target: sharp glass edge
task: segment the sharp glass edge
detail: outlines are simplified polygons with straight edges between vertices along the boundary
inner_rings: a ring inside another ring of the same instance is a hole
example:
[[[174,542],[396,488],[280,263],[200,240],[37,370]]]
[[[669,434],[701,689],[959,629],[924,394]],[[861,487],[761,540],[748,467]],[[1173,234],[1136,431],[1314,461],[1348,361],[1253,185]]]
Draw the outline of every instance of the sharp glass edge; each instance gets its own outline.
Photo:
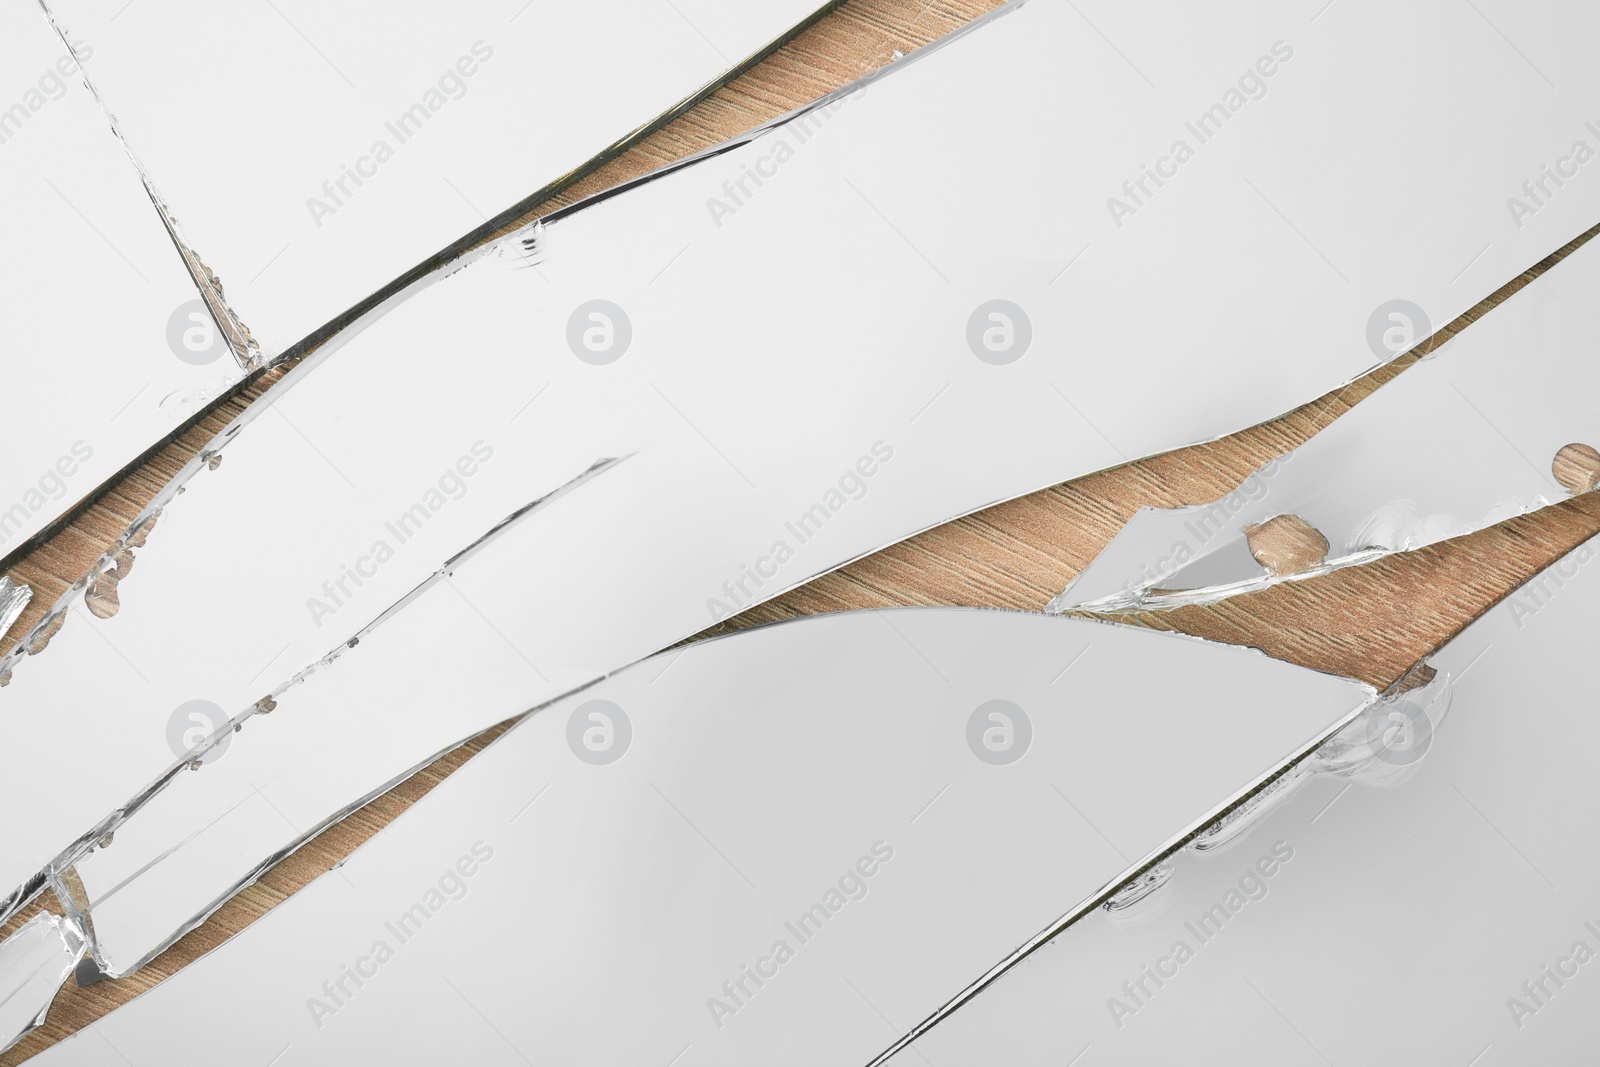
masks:
[[[248,329],[227,302],[220,282],[204,264],[197,251],[184,240],[176,219],[160,195],[149,173],[124,136],[116,118],[106,106],[83,61],[49,6],[49,0],[37,0],[43,16],[77,66],[79,75],[108,124],[110,131],[138,174],[152,205],[184,263],[197,291],[226,341],[232,356],[240,370],[247,373],[262,368],[264,361],[260,348]]]
[[[9,575],[0,575],[0,639],[2,639],[14,624],[33,597],[33,589],[25,582],[14,582]]]
[[[1307,700],[1315,699],[1320,710],[1315,716],[1303,713],[1297,721],[1300,725],[1284,730],[1285,734],[1299,734],[1292,740],[1287,735],[1281,739],[1291,758],[1305,747],[1303,730],[1308,722],[1315,722],[1313,743],[1325,736],[1329,717],[1337,724],[1346,722],[1372,705],[1376,697],[1370,687],[1348,681],[1327,678],[1323,681],[1312,681],[1317,672],[1273,661],[1257,653],[1235,647],[1217,645],[1195,639],[1179,640],[1176,635],[1147,633],[1128,627],[1101,622],[1097,625],[1089,625],[1098,620],[1053,620],[1060,626],[1052,626],[1050,620],[1036,614],[975,609],[911,609],[902,612],[902,625],[917,619],[932,620],[942,628],[929,633],[966,634],[975,623],[979,628],[976,632],[1006,643],[1014,643],[1008,635],[1031,634],[1033,639],[1045,641],[1051,648],[1060,648],[1064,659],[1073,646],[1082,644],[1087,652],[1090,645],[1102,649],[1103,663],[1114,672],[1124,668],[1134,653],[1152,648],[1169,650],[1173,654],[1170,661],[1190,668],[1205,667],[1205,674],[1196,673],[1194,684],[1204,686],[1203,691],[1215,694],[1229,706],[1234,702],[1226,700],[1229,679],[1236,681],[1241,676],[1277,681],[1286,686],[1285,692],[1299,694]],[[880,613],[863,611],[836,616],[810,617],[773,623],[768,626],[708,640],[702,644],[722,646],[723,656],[750,657],[750,650],[738,651],[723,642],[731,640],[752,643],[766,656],[792,647],[792,642],[779,647],[773,645],[774,631],[781,631],[790,638],[829,633],[841,635],[843,640],[854,646],[859,640],[861,626]],[[1231,782],[1212,794],[1209,786],[1204,786],[1209,815],[1194,821],[1186,828],[1188,833],[1200,832],[1216,818],[1221,808],[1243,799],[1243,791],[1234,791]],[[894,674],[914,680],[919,685],[942,693],[949,682],[940,682],[913,657],[907,655],[900,662],[900,670]],[[987,671],[988,658],[969,656],[966,642],[948,639],[930,648],[941,648],[945,652],[956,652],[959,659],[967,664],[967,673],[982,675]],[[692,675],[674,675],[674,681],[666,683],[684,692],[696,693],[703,679]],[[1040,693],[1046,692],[1055,668],[1040,668],[1033,672],[1030,684]],[[426,828],[426,812],[434,810],[438,803],[450,803],[446,798],[458,790],[474,788],[466,784],[458,784],[442,793],[434,804],[428,804],[421,814]],[[416,834],[417,819],[396,822],[385,834]],[[1051,703],[1059,705],[1050,712],[1053,722],[1058,714],[1064,716],[1062,723],[1082,721],[1071,715],[1069,699],[1064,705],[1058,700]],[[880,641],[897,649],[900,638],[890,631],[894,627],[873,627]],[[1089,841],[1094,830],[1071,818],[1077,835]],[[1093,687],[1116,686],[1112,678],[1102,675],[1084,683]],[[640,673],[636,680],[641,687],[653,684],[660,674]],[[1022,651],[1014,649],[1010,655],[1030,657],[1030,662],[1038,666],[1037,650]],[[1262,703],[1252,715],[1274,717],[1277,710]],[[491,771],[480,769],[475,776],[471,771],[460,782],[480,781]],[[961,750],[954,756],[964,768],[969,757],[959,740],[955,747]],[[712,856],[705,861],[708,868],[726,874]],[[568,762],[564,749],[558,760],[561,766],[571,768],[579,766]],[[1271,762],[1279,760],[1283,751],[1274,741]],[[1168,820],[1151,809],[1150,816],[1161,825]],[[1251,775],[1257,775],[1261,764],[1251,757]],[[1125,832],[1135,832],[1147,839],[1156,835],[1147,830],[1141,832],[1125,828]],[[1030,780],[1050,774],[1040,768],[1035,768]],[[1117,641],[1107,641],[1097,634],[1117,634]],[[1095,896],[1094,903],[1102,903],[1107,893],[1103,890]],[[1110,867],[1108,863],[1096,858],[1094,868]],[[835,639],[822,647],[833,648],[839,647],[840,639]],[[959,632],[945,629],[949,623],[959,624]],[[863,657],[876,664],[876,653],[868,653]],[[496,745],[514,736],[526,740],[509,731]],[[1226,756],[1232,746],[1224,744],[1219,753]],[[355,881],[364,885],[368,880],[358,873]],[[296,1001],[294,1008],[303,1021],[304,1014]],[[500,763],[500,776],[512,769]],[[558,725],[562,721],[560,714],[550,713]],[[1227,799],[1220,801],[1211,799],[1219,793]],[[1102,723],[1096,728],[1113,729],[1109,724]],[[1167,758],[1183,758],[1177,753],[1169,753]],[[921,637],[923,630],[913,629],[912,633]],[[659,653],[651,659],[659,659],[669,654]],[[546,728],[553,728],[548,720],[541,724]],[[1175,681],[1171,685],[1181,688],[1184,683]],[[960,704],[961,698],[955,695],[951,700]],[[1174,818],[1172,822],[1184,825],[1184,821]],[[938,774],[942,780],[943,770],[929,772]],[[627,697],[618,694],[617,699],[627,701]],[[1073,896],[1077,897],[1081,890],[1073,889]],[[280,916],[279,921],[288,922],[292,920]],[[136,1016],[142,1009],[130,1009]],[[1231,772],[1221,776],[1231,779]],[[973,680],[966,679],[963,688]],[[525,717],[518,721],[525,723],[529,720]],[[896,796],[905,792],[896,789]],[[640,723],[648,720],[641,715]],[[992,783],[994,779],[980,779]]]
[[[70,919],[46,911],[28,920],[0,945],[0,1052],[6,1051],[44,1023],[49,1009],[62,984],[83,956],[85,945],[80,928]],[[53,961],[58,966],[53,973],[45,973]],[[14,982],[13,988],[4,988]]]
[[[1359,566],[1399,552],[1412,550],[1408,549],[1369,549],[1331,559],[1316,567],[1290,574],[1264,573],[1257,577],[1219,585],[1180,590],[1157,589],[1160,580],[1092,601],[1079,603],[1070,601],[1070,586],[1050,601],[1044,611],[1054,614],[1078,611],[1116,612],[1171,609],[1176,607],[1209,605],[1241,594],[1259,591],[1283,583],[1318,577],[1353,566]]]
[[[1052,601],[1051,611],[1153,609],[1214,602],[1217,598],[1354,565],[1470,533],[1560,504],[1585,489],[1582,483],[1560,484],[1553,475],[1558,450],[1600,442],[1600,427],[1581,399],[1594,390],[1584,346],[1597,325],[1588,298],[1600,278],[1600,244],[1586,242],[1296,448],[1265,463],[1211,503],[1139,510],[1108,547]],[[1327,539],[1334,557],[1300,575],[1278,575],[1245,559],[1250,547],[1241,528],[1289,514],[1307,522]],[[1494,382],[1494,373],[1525,338],[1538,338],[1510,380]],[[1215,579],[1256,570],[1234,582]],[[1108,583],[1120,579],[1123,587],[1105,594]],[[1555,381],[1566,387],[1556,395],[1547,386]]]
[[[59,894],[67,892],[64,904],[83,922],[95,960],[105,974],[116,978],[137,969],[207,917],[243,887],[254,882],[261,873],[311,839],[444,754],[459,747],[471,738],[462,738],[401,771],[383,785],[350,802],[293,839],[290,844],[267,857],[165,941],[131,966],[115,967],[103,956],[94,940],[91,902],[76,902],[59,877],[132,818],[183,771],[203,762],[207,753],[249,719],[270,709],[277,698],[319,671],[327,668],[358,646],[360,639],[373,632],[470,556],[524,519],[616,466],[624,459],[602,458],[564,484],[512,513],[455,555],[428,578],[378,614],[318,660],[300,669],[266,696],[224,721],[202,744],[197,745],[134,796],[83,833],[39,875]],[[0,909],[0,922],[25,901]]]
[[[745,74],[841,5],[845,0],[825,0],[808,16],[699,89],[563,175],[557,177],[404,272],[356,304],[275,355],[263,355],[243,325],[221,299],[220,286],[214,292],[197,271],[209,272],[184,242],[154,186],[115,127],[115,121],[85,74],[85,83],[141,177],[147,193],[215,320],[220,306],[229,322],[220,325],[232,348],[241,338],[250,338],[245,349],[233,348],[235,359],[253,359],[253,368],[242,379],[187,418],[139,455],[90,490],[54,520],[0,557],[0,571],[11,567],[51,539],[165,447],[257,382],[265,371],[296,361],[318,360],[409,294],[409,290],[422,287],[475,259],[495,232],[573,185],[683,115],[728,84]],[[76,55],[45,0],[39,0],[42,14],[71,54]],[[587,199],[604,199],[612,190]],[[252,407],[271,402],[264,398]],[[7,913],[0,902],[0,916]]]
[[[880,1067],[960,1008],[987,989],[1015,967],[1086,916],[1107,905],[1145,875],[1264,792],[1300,763],[1315,756],[1317,751],[1376,706],[1390,698],[1375,692],[1371,699],[1357,707],[1332,726],[1241,789],[1223,805],[1201,817],[1162,846],[1150,852],[1101,890],[1021,945],[867,1063],[866,1067]]]
[[[1230,802],[1133,866],[1126,873],[1016,950],[865,1066],[881,1067],[1005,975],[1008,971],[1098,909],[1112,912],[1138,904],[1149,892],[1166,884],[1176,873],[1169,862],[1185,850],[1200,852],[1232,845],[1266,815],[1290,799],[1304,785],[1318,775],[1351,777],[1371,768],[1377,758],[1370,750],[1371,742],[1353,735],[1371,713],[1402,698],[1397,683],[1360,707],[1237,794]],[[1442,673],[1424,689],[1434,692],[1429,702],[1435,722],[1447,711],[1453,678]]]
[[[1594,575],[1582,576],[1600,541],[1592,537],[1555,561],[1581,591],[1563,592],[1564,580],[1540,602],[1538,621],[1519,615],[1509,597],[1473,620],[1439,655],[1440,678],[1460,683],[1454,695],[1464,704],[1450,742],[1429,753],[1443,714],[1413,732],[1379,784],[1395,791],[1369,793],[1359,814],[1314,830],[1275,806],[1262,840],[1308,834],[1325,864],[1310,888],[1301,885],[1285,912],[1261,913],[1242,943],[1232,933],[1211,963],[1218,982],[1252,981],[1272,992],[1265,1005],[1297,1020],[1280,1038],[1302,1051],[1309,1042],[1330,1062],[1371,1062],[1375,1047],[1394,1051],[1399,1040],[1436,1041],[1440,1025],[1458,1019],[1467,1033],[1455,1035],[1462,1062],[1482,1060],[1493,1046],[1500,1062],[1578,1062],[1593,1040],[1593,1016],[1565,994],[1554,1017],[1533,1022],[1578,973],[1568,955],[1557,979],[1544,961],[1578,935],[1577,964],[1592,958],[1594,862],[1587,860],[1584,801],[1592,799],[1580,743],[1552,767],[1562,721],[1582,724],[1583,647],[1595,617]],[[967,1062],[985,1043],[1046,1011],[1056,1014],[1052,1033],[1034,1032],[1018,1062],[1059,1062],[1092,1039],[1095,1022],[1122,1033],[1127,1017],[1154,1003],[1154,992],[1140,978],[1136,963],[1170,944],[1167,932],[1100,931],[1063,943],[1052,964],[1024,977],[926,1054],[941,1062]],[[1207,1047],[1253,1050],[1252,1060],[1275,1051],[1246,1013],[1218,1013],[1208,999],[1216,987],[1177,983],[1186,992],[1161,994],[1161,1025],[1131,1029],[1117,1049],[1140,1062],[1155,1062],[1200,1020],[1215,1022]],[[1434,982],[1393,1027],[1343,1026],[1370,1005],[1412,988],[1405,971],[1374,986],[1360,979],[1374,968],[1420,958],[1450,959],[1466,971],[1457,980]],[[1189,863],[1173,878],[1181,894],[1188,877],[1204,887],[1185,899],[1190,917],[1229,885],[1228,871]],[[1413,918],[1401,936],[1386,924],[1362,924],[1361,909],[1377,899]],[[1191,953],[1227,920],[1219,914],[1213,926],[1167,923]],[[1505,919],[1488,935],[1461,942],[1461,917],[1489,914]],[[1323,928],[1355,932],[1336,954],[1305,951]],[[1550,775],[1548,786],[1529,793],[1506,773],[1520,769]],[[1524,696],[1541,710],[1537,724],[1519,712],[1497,728],[1495,712],[1517,712]],[[1323,1010],[1310,1020],[1279,1000],[1276,989]],[[1345,794],[1342,788],[1315,807],[1312,826]],[[1552,854],[1567,851],[1564,869],[1543,866]],[[1298,944],[1277,940],[1295,928],[1309,936]],[[1480,838],[1492,842],[1493,855],[1473,851]],[[1112,984],[1131,973],[1133,994]],[[1481,668],[1478,663],[1503,645],[1510,646]],[[1525,626],[1545,626],[1543,634],[1520,634]],[[1334,775],[1366,783],[1346,768]],[[1417,909],[1427,899],[1450,906]],[[1477,1009],[1461,993],[1483,998]],[[1515,858],[1496,862],[1500,848]]]

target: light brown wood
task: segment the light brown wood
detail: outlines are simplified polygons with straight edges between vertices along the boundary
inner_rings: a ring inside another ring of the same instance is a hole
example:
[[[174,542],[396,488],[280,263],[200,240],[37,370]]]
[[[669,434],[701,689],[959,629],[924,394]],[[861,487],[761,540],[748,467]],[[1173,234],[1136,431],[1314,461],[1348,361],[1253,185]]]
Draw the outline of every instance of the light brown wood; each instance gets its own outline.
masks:
[[[707,634],[810,613],[902,605],[973,605],[1038,611],[1088,563],[1141,505],[1171,506],[1216,500],[1267,460],[1297,446],[1414,361],[1412,355],[1283,417],[1216,442],[1078,479],[938,527],[872,555],[709,630]],[[1214,605],[1121,617],[1123,621],[1256,646],[1279,658],[1387,687],[1472,619],[1555,558],[1600,531],[1600,500],[1591,492],[1556,507],[1436,546],[1320,577],[1280,585]],[[743,77],[538,210],[539,215],[687,155],[813,99],[997,6],[996,0],[851,0]],[[0,1059],[0,1067],[20,1062],[124,1003],[228,939],[343,858],[504,732],[496,726],[423,770],[288,857],[137,975],[80,989],[69,980],[44,1027]],[[85,572],[167,480],[274,379],[273,375],[175,442],[10,572],[37,591],[22,626],[37,623],[45,608]],[[1440,342],[1477,318],[1595,231],[1506,285],[1443,332]],[[48,895],[0,929],[2,937],[40,908],[57,909]]]

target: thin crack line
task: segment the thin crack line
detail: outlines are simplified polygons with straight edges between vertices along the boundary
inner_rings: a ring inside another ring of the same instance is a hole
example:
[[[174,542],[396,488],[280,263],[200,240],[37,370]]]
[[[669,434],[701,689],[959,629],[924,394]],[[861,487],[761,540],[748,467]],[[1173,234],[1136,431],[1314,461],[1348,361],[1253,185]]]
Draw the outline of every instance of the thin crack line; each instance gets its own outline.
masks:
[[[1315,23],[1337,0],[1328,0],[1317,12],[1311,19],[1309,23]]]
[[[255,276],[251,278],[249,284],[253,285],[287,250],[291,244],[286,244],[283,248],[279,250]]]
[[[121,652],[100,629],[86,622],[86,623],[106,644],[114,652],[148,685],[150,680],[143,675],[128,657]],[[76,604],[73,610],[77,610]]]
[[[272,0],[265,1],[315,52],[353,89],[357,89],[354,84],[310,38],[282,12]]]
[[[928,402],[926,402],[908,422],[915,422],[918,417],[922,414],[949,388],[952,383],[947,382]]]
[[[662,798],[724,861],[754,890],[759,891],[757,887],[699,827],[670,800],[662,790],[651,781],[650,785]]]
[[[133,4],[136,0],[127,0],[108,21],[108,24],[113,22]]]
[[[127,1058],[100,1030],[97,1024],[91,1024],[90,1029],[98,1035],[106,1044],[123,1062],[131,1067],[134,1067]]]
[[[1474,265],[1490,250],[1493,244],[1486,244],[1482,250],[1451,280],[1450,284],[1454,285]]]
[[[857,995],[895,1034],[903,1032],[891,1022],[882,1011],[871,1001],[845,975],[839,976]],[[913,1044],[908,1047],[926,1062],[930,1062],[925,1054]]]
[[[1485,1046],[1482,1051],[1464,1066],[1466,1067],[1474,1067],[1492,1047],[1492,1043]]]
[[[356,487],[350,479],[291,421],[283,410],[281,405],[274,405],[272,410],[276,412],[291,429],[304,440],[307,445],[326,462],[331,469],[354,490]]]
[[[674,411],[722,458],[752,489],[756,488],[754,484],[732,460],[680,409],[666,395],[655,383],[651,382],[651,386]]]
[[[487,216],[474,204],[473,204],[459,188],[445,176],[441,174],[440,177],[473,212],[479,215],[480,219],[487,221]]]
[[[656,275],[651,278],[649,284],[653,285],[672,265],[676,263],[681,256],[688,251],[692,243],[686,245],[675,255],[668,262]]]
[[[1122,58],[1124,62],[1140,76],[1153,89],[1157,88],[1154,84],[1132,60],[1112,43],[1109,37],[1087,18],[1075,4],[1068,0],[1068,4],[1091,29],[1104,40],[1106,44]]]
[[[292,820],[257,786],[252,782],[251,784],[255,794],[269,805],[297,835],[301,833],[299,826]]]
[[[1553,89],[1557,89],[1557,87],[1532,60],[1515,45],[1484,13],[1472,0],[1465,0],[1468,4],[1499,37],[1543,80]]]
[[[290,647],[290,643],[286,643],[263,667],[258,673],[249,680],[251,685],[274,664]]]
[[[1333,1067],[1332,1063],[1306,1036],[1301,1030],[1297,1027],[1245,976],[1240,976],[1261,999],[1272,1010],[1326,1063]]]
[[[546,792],[552,783],[548,782],[508,821],[514,822]]]
[[[441,975],[442,979],[483,1022],[514,1052],[530,1067],[533,1067],[532,1062],[479,1010],[475,1004],[462,993],[446,975]]]
[[[666,1065],[666,1067],[673,1067],[689,1050],[692,1046],[692,1042],[684,1046],[677,1055],[672,1058]]]
[[[947,782],[945,786],[926,804],[917,813],[910,821],[913,824],[924,814],[946,793],[954,782]]]
[[[1288,218],[1269,198],[1246,177],[1241,175],[1242,180],[1269,206],[1296,235],[1344,281],[1348,284],[1349,280],[1307,236],[1297,227]]]
[[[1050,385],[1083,421],[1087,425],[1107,443],[1125,462],[1131,458],[1124,452],[1075,404],[1069,398],[1052,380]]]
[[[1451,782],[1451,786],[1461,797],[1497,835],[1501,837],[1524,861],[1533,870],[1554,890],[1557,886],[1494,824],[1455,784]]]
[[[1062,677],[1085,655],[1092,649],[1092,644],[1084,647],[1052,680],[1050,684],[1053,685]]]
[[[122,889],[208,831],[252,798],[245,796],[206,824],[148,861],[143,865],[109,888],[95,900],[89,901],[87,905],[92,913],[93,909],[101,906]],[[87,885],[84,889],[87,896]]]
[[[1468,398],[1458,385],[1452,382],[1452,387],[1469,407],[1473,409],[1487,425],[1497,433],[1541,479],[1546,477],[1546,472],[1542,471],[1491,419]]]
[[[1347,782],[1333,798],[1310,820],[1310,824],[1314,825],[1339,799],[1343,797],[1353,784]]]
[[[1121,849],[1117,846],[1091,821],[1081,811],[1051,779],[1049,784],[1077,815],[1110,847],[1127,863],[1132,862]]]
[[[272,1065],[277,1063],[289,1050],[293,1046],[290,1044],[286,1044],[282,1050],[269,1061],[267,1063],[264,1067],[272,1067]]]
[[[455,585],[449,574],[444,575],[445,582],[480,619],[520,658],[545,682],[550,681],[504,633],[498,629],[468,597]]]
[[[872,609],[924,662],[948,685],[949,680],[925,654],[897,627],[893,623],[881,609]]]
[[[844,181],[867,205],[914,252],[944,281],[948,284],[949,280],[919,248],[897,227],[888,218],[866,195],[847,178],[841,176]]]
[[[508,424],[515,421],[549,388],[552,383],[547,382],[508,420]]]
[[[1074,1067],[1092,1047],[1092,1044],[1085,1046],[1076,1056],[1065,1065],[1065,1067]]]
[[[1072,267],[1088,250],[1092,245],[1087,244],[1049,281],[1052,285]]]
[[[1459,672],[1454,677],[1454,681],[1459,682],[1474,665],[1486,655],[1493,648],[1492,644],[1487,646],[1476,656]]]
[[[535,0],[528,0],[523,5],[511,18],[508,23],[516,21],[528,8],[532,6]]]
[[[149,280],[121,250],[71,201],[46,177],[40,176],[42,180],[59,196],[61,200],[89,226],[140,278],[148,284]]]
[[[686,649],[680,651],[668,661],[665,667],[652,678],[650,684],[653,685],[671,669],[682,657]]]
[[[150,384],[147,382],[108,420],[108,424],[115,421],[122,414],[149,388]]]

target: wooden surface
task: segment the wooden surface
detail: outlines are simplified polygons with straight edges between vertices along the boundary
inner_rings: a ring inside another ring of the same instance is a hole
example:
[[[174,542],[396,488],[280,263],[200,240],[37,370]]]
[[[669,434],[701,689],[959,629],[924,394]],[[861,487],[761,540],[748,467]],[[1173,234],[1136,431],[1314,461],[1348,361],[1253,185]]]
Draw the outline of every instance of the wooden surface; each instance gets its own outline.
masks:
[[[1298,445],[1409,364],[1406,358],[1286,416],[1212,443],[1102,472],[992,508],[913,537],[723,623],[709,633],[810,613],[901,605],[969,605],[1039,610],[1104,546],[1139,506],[1203,503],[1220,497],[1266,460]],[[1563,504],[1448,542],[1321,577],[1283,584],[1214,605],[1122,617],[1123,621],[1255,646],[1278,658],[1386,686],[1517,585],[1600,529],[1600,500],[1589,492]],[[993,0],[850,0],[749,73],[535,211],[539,215],[656,168],[790,110],[998,6]],[[134,977],[78,988],[69,980],[43,1027],[0,1058],[0,1067],[19,1062],[97,1019],[226,940],[353,851],[501,733],[497,726],[431,765],[288,857]],[[9,573],[37,593],[20,626],[29,628],[117,537],[166,480],[276,378],[275,374],[174,443]],[[1515,280],[1443,331],[1448,337],[1595,232],[1591,232]],[[2,937],[39,909],[59,910],[48,894],[0,929]]]

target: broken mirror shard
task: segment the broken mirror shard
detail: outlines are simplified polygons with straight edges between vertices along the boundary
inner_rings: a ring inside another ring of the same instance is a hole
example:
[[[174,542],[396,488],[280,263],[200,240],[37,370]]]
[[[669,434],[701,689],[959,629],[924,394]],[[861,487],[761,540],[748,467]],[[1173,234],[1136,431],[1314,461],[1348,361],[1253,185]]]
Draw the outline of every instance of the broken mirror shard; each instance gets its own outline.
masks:
[[[1600,389],[1600,370],[1590,353],[1600,325],[1593,302],[1600,285],[1600,247],[1590,241],[1443,346],[1365,399],[1300,448],[1269,463],[1215,503],[1176,509],[1142,509],[1053,605],[1107,610],[1195,603],[1458,536],[1594,488],[1600,475],[1600,416],[1590,398]],[[1419,308],[1395,306],[1375,320],[1386,330],[1417,336]]]
[[[185,267],[130,160],[110,132],[74,58],[31,3],[8,3],[0,14],[0,193],[4,201],[6,253],[0,268],[0,310],[6,347],[5,414],[0,424],[0,557],[13,560],[65,513],[243,375]]]
[[[298,366],[191,464],[117,548],[0,664],[15,676],[0,698],[0,745],[42,752],[66,708],[79,737],[70,790],[43,760],[0,783],[4,811],[51,789],[60,802],[0,826],[0,879],[17,902],[115,830],[119,876],[195,865],[168,902],[194,911],[143,928],[108,961],[108,974],[136,965],[272,859],[442,750],[488,726],[587,684],[819,573],[958,515],[1119,461],[1214,437],[1290,409],[1387,356],[1364,347],[1371,309],[1402,283],[1451,316],[1504,276],[1560,244],[1590,212],[1580,188],[1501,237],[1481,210],[1507,160],[1535,153],[1541,120],[1496,111],[1466,131],[1419,121],[1417,136],[1328,192],[1324,175],[1352,152],[1297,133],[1335,89],[1357,112],[1397,106],[1423,116],[1494,89],[1520,100],[1521,74],[1487,75],[1460,62],[1492,46],[1450,9],[1428,9],[1417,39],[1443,34],[1455,53],[1412,48],[1406,80],[1345,85],[1348,69],[1384,65],[1387,20],[1420,17],[1353,6],[1307,47],[1263,66],[1306,81],[1231,119],[1178,189],[1126,219],[1105,206],[1127,161],[1183,123],[1066,4],[1013,6],[813,108],[516,235],[432,277]],[[1261,11],[1216,19],[1173,9],[1171,33],[1274,56],[1273,43],[1305,28]],[[506,517],[609,459],[628,457],[508,530],[399,610],[390,610]],[[1216,96],[1238,73],[1161,35],[1149,47],[1194,94]],[[981,146],[1000,136],[1024,163],[1007,198],[977,196],[993,173]],[[1045,140],[1005,100],[1034,99],[1071,137]],[[1440,178],[1435,134],[1488,160]],[[1465,278],[1450,255],[1464,232],[1489,246]],[[1240,166],[1263,176],[1289,205],[1237,180]],[[254,819],[249,833],[206,835],[226,818]],[[1190,310],[1152,318],[1148,306],[1175,300]],[[544,262],[530,270],[523,254],[535,233]],[[1337,244],[1305,245],[1306,226]],[[954,226],[948,204],[971,205]]]
[[[0,574],[0,638],[4,637],[29,603],[33,594],[32,588],[26,582],[15,582],[8,576]]]
[[[996,611],[922,608],[809,617],[667,651],[533,713],[348,859],[225,945],[95,1026],[124,1057],[181,1062],[222,1040],[242,1062],[292,1049],[289,1062],[348,1062],[350,1055],[415,1058],[446,1051],[497,1063],[510,1046],[531,1060],[641,1062],[745,1063],[861,1063],[999,957],[1144,866],[1371,703],[1371,689],[1233,647],[1095,621]],[[106,1045],[92,1035],[52,1048],[40,1062],[93,1063]],[[170,1041],[181,1016],[185,1042]]]
[[[56,915],[43,912],[30,919],[0,945],[0,1051],[4,1051],[43,1022],[48,1009],[61,985],[73,971],[84,951],[84,942],[73,922]]]
[[[83,54],[86,72],[147,176],[180,220],[181,240],[226,281],[229,301],[251,328],[270,360],[501,213],[557,183],[716,84],[834,4],[816,0],[603,0],[578,4],[532,5],[526,0],[487,0],[379,11],[283,0],[220,13],[198,0],[169,0],[126,11],[85,0],[46,0],[52,20]],[[237,141],[243,154],[195,151],[220,136]],[[187,76],[177,80],[164,73],[180,62]]]
[[[1382,730],[1393,743],[1386,789],[1330,777],[1314,781],[1220,854],[1179,856],[1161,901],[1135,926],[1087,918],[941,1024],[890,1063],[980,1064],[1002,1047],[1010,1064],[1060,1064],[1083,1052],[1082,1064],[1180,1062],[1198,1046],[1220,1063],[1583,1063],[1600,1035],[1600,988],[1591,972],[1600,956],[1600,856],[1592,814],[1600,800],[1591,758],[1600,733],[1588,695],[1593,636],[1600,619],[1599,543],[1591,540],[1478,620],[1429,661],[1453,681],[1450,713],[1438,723],[1405,710]]]

